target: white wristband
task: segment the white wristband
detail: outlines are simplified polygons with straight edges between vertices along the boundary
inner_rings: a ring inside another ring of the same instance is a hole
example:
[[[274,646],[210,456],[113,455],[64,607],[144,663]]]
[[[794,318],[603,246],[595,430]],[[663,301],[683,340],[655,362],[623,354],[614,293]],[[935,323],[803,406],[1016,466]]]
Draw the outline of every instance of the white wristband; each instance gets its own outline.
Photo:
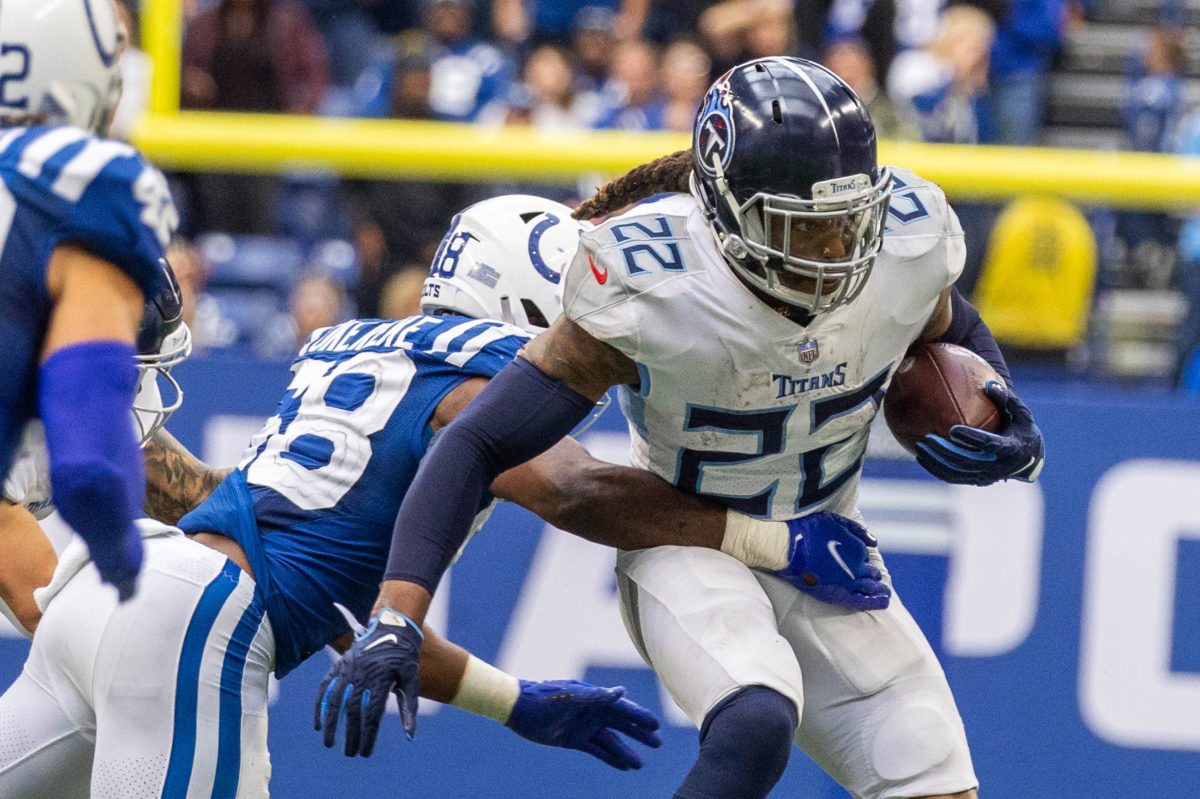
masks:
[[[518,679],[471,655],[470,655],[458,690],[450,704],[475,714],[498,721],[503,724],[507,722],[520,693],[520,685]]]
[[[727,510],[725,532],[721,547],[721,551],[734,557],[753,568],[779,570],[788,566],[789,534],[786,522],[757,519],[735,511]]]

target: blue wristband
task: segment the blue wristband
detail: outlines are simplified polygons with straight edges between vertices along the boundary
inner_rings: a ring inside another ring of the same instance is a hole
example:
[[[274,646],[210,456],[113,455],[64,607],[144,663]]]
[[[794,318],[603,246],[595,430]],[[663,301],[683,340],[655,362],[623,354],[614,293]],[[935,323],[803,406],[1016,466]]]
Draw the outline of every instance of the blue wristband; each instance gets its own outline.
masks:
[[[1012,386],[1011,375],[997,342],[975,307],[955,287],[951,287],[952,319],[949,328],[936,340],[962,346],[976,353],[989,363],[1003,379],[1008,386]]]
[[[38,402],[49,454],[53,501],[66,522],[86,541],[95,563],[105,580],[116,583],[135,577],[140,563],[140,541],[133,530],[133,520],[140,516],[145,489],[144,462],[133,428],[131,408],[138,379],[133,345],[117,341],[93,341],[70,345],[52,353],[39,370]]]

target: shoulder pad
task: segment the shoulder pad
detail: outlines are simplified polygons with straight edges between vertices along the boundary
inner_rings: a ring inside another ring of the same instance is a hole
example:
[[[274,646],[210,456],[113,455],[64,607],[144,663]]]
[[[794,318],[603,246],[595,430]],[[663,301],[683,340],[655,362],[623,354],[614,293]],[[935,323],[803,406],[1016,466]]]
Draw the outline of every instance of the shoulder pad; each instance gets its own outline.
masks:
[[[696,254],[688,231],[687,206],[678,207],[675,194],[670,199],[637,205],[630,211],[582,233],[580,249],[567,272],[564,301],[569,316],[573,303],[590,283],[596,287],[590,293],[599,305],[643,292],[660,283],[690,272],[704,270],[703,262]]]
[[[631,357],[638,351],[638,331],[642,329],[642,315],[653,313],[648,304],[636,300],[659,286],[704,271],[704,264],[688,233],[688,215],[695,210],[695,202],[687,195],[670,195],[664,199],[644,203],[582,235],[581,244],[564,277],[564,314],[598,339],[608,343]]]
[[[893,189],[887,217],[883,247],[886,252],[900,259],[916,258],[929,252],[947,238],[961,238],[963,233],[957,218],[948,205],[944,193],[937,184],[925,180],[908,170],[894,169],[893,174]]]
[[[521,328],[498,321],[475,319],[457,316],[442,317],[422,317],[438,323],[421,329],[412,339],[413,350],[420,352],[425,358],[443,362],[466,372],[490,377],[515,357],[518,350],[533,337]]]
[[[159,271],[157,265],[179,222],[164,176],[128,144],[95,137],[71,127],[31,128],[26,134],[8,143],[1,157],[12,166],[28,191],[38,198],[43,211],[59,219],[54,232],[57,240],[73,239],[125,270],[148,295],[157,289]]]

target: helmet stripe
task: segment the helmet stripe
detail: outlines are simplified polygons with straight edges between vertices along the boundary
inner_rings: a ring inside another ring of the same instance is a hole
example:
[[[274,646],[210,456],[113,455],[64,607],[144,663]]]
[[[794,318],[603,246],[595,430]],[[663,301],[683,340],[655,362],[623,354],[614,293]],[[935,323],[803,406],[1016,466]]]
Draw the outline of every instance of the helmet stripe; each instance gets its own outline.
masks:
[[[809,88],[817,99],[827,116],[838,147],[840,148],[841,143],[835,117],[825,100],[824,96],[808,74],[796,64],[786,59],[778,59],[779,63],[799,77]]]
[[[92,0],[84,0],[87,18],[93,40],[103,65],[107,68],[113,66],[118,56],[117,46],[115,40],[113,48],[111,52],[105,50],[103,42],[97,29]]]

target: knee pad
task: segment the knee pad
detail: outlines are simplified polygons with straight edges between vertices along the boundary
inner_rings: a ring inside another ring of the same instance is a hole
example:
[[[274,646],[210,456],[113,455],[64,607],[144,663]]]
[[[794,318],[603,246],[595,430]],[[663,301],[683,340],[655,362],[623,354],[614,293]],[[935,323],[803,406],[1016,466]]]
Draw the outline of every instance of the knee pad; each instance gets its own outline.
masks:
[[[876,727],[868,749],[873,767],[880,777],[889,781],[907,780],[931,770],[947,759],[954,749],[955,742],[947,732],[955,727],[935,701],[924,702],[914,696],[913,701],[905,702],[894,708]]]

